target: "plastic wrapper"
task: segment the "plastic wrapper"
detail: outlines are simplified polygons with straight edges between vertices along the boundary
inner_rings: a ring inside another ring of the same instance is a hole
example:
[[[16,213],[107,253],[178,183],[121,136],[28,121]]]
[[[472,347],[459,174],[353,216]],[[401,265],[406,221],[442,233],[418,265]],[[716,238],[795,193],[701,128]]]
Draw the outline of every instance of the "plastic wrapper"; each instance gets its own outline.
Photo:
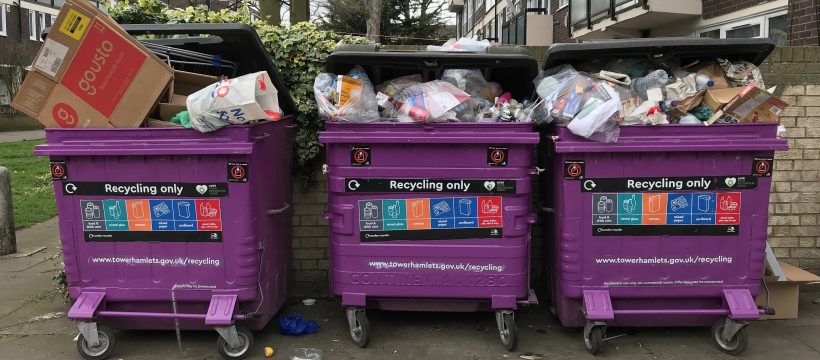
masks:
[[[310,320],[303,320],[299,314],[291,316],[279,316],[279,326],[281,334],[298,336],[302,335],[315,333],[321,326],[318,322]]]
[[[289,357],[289,360],[322,360],[324,354],[322,350],[314,348],[297,348],[292,351]]]
[[[393,79],[385,82],[379,85],[375,89],[375,91],[383,93],[390,97],[394,97],[398,92],[405,88],[422,82],[424,80],[420,74],[414,74]]]
[[[458,39],[452,38],[440,46],[428,45],[427,48],[428,51],[453,51],[476,52],[485,52],[492,44],[487,40],[478,40],[471,38],[463,37]]]
[[[764,89],[766,88],[761,74],[757,66],[747,61],[743,61],[731,62],[725,59],[717,59],[718,62],[733,87],[743,87],[751,83],[755,84],[759,87]]]
[[[404,89],[418,84],[422,82],[422,76],[419,74],[415,74],[397,78],[384,82],[376,87],[377,97],[377,103],[379,98],[378,94],[383,94],[388,98],[393,98]],[[393,106],[385,106],[381,103],[379,103],[380,114],[383,120],[394,120],[397,116],[397,109]]]
[[[694,108],[689,111],[690,114],[694,116],[698,119],[702,121],[706,121],[707,120],[713,116],[713,112],[712,111],[708,106],[703,105]]]
[[[495,82],[487,82],[480,70],[470,69],[448,69],[443,72],[441,79],[442,80],[452,84],[474,97],[479,97],[488,101],[492,101],[497,97],[502,94],[502,90],[501,85]]]
[[[326,73],[318,75],[314,81],[314,93],[319,113],[322,117],[329,121],[356,122],[371,122],[379,120],[379,113],[373,86],[362,67],[356,66],[345,76]]]
[[[251,121],[267,119],[275,121],[281,119],[282,113],[278,103],[277,90],[272,83],[267,72],[263,71],[229,79],[222,80],[212,85],[202,89],[188,96],[186,102],[191,127],[201,132],[210,132],[231,124],[243,124]]]
[[[670,124],[667,115],[661,109],[659,104],[649,101],[645,101],[624,119],[624,121],[620,124],[625,125],[655,125]]]
[[[617,141],[618,135],[614,133],[619,131],[616,124],[610,118],[619,111],[621,101],[616,91],[606,82],[599,81],[590,85],[588,89],[585,87],[586,94],[588,96],[567,126],[568,129],[574,134],[586,138],[601,141],[612,142]]]
[[[435,122],[460,121],[466,118],[476,116],[469,104],[463,104],[470,99],[470,95],[447,82],[438,80],[421,83],[403,89],[394,97],[395,101],[403,104],[397,116],[399,122],[419,122],[419,116],[412,116],[413,113],[426,114],[423,121]],[[463,114],[461,120],[457,117],[459,113]]]

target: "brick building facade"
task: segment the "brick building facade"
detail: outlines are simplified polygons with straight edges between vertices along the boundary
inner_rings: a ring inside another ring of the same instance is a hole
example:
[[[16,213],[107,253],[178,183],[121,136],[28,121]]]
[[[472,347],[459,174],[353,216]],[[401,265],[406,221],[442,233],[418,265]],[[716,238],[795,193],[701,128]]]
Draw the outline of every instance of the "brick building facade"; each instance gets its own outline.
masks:
[[[702,0],[702,16],[704,19],[708,19],[723,15],[729,14],[752,7],[756,5],[760,5],[762,3],[771,2],[775,0]]]
[[[789,0],[789,7],[790,18],[789,29],[789,44],[793,46],[820,45],[820,37],[818,33],[820,25],[820,6],[815,0]]]

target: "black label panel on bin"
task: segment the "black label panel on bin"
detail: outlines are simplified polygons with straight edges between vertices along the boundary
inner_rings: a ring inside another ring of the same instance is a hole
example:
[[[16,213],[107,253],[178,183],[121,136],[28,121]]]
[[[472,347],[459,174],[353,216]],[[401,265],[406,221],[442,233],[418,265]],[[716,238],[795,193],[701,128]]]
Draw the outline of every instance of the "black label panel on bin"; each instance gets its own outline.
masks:
[[[228,188],[227,183],[180,183],[158,182],[86,182],[62,181],[61,186],[63,195],[109,196],[121,196],[126,197],[137,196],[141,197],[148,196],[181,197],[223,197],[228,196]]]
[[[507,166],[508,160],[508,147],[504,146],[488,146],[487,153],[487,166]]]
[[[360,241],[428,240],[491,238],[503,238],[504,216],[503,195],[457,195],[444,197],[439,196],[384,199],[366,199],[358,200]]]
[[[470,179],[386,179],[364,178],[345,178],[345,192],[370,193],[458,193],[481,194],[500,194],[516,192],[516,180]]]
[[[564,162],[564,178],[568,180],[576,180],[584,178],[584,169],[585,165],[584,161],[569,160]]]
[[[222,231],[192,231],[188,232],[178,231],[134,231],[124,232],[114,231],[90,231],[84,233],[85,241],[88,242],[222,242]]]
[[[227,162],[228,180],[230,182],[243,182],[243,183],[248,181],[248,162]]]
[[[593,227],[593,236],[733,236],[738,234],[739,229],[739,225],[666,225],[652,226],[630,225],[599,225]]]
[[[64,180],[68,178],[68,174],[67,165],[66,161],[50,161],[50,171],[52,180]]]
[[[694,191],[738,189],[756,189],[758,181],[756,177],[745,175],[741,176],[688,177],[646,177],[624,178],[588,178],[580,182],[581,192],[608,192],[631,191],[679,191],[683,190]]]
[[[760,177],[769,177],[772,175],[774,159],[772,158],[754,158],[753,164],[752,175]]]
[[[371,148],[368,146],[355,146],[351,148],[351,166],[371,166]]]

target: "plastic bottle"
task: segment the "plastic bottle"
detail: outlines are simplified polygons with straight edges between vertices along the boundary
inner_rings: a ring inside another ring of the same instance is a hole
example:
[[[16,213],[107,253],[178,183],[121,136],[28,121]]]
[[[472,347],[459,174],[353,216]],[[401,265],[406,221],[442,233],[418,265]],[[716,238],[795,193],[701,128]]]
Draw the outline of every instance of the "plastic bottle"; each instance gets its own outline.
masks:
[[[653,71],[643,77],[635,79],[630,83],[630,88],[646,99],[648,89],[661,88],[669,83],[669,75],[662,69],[657,70]]]
[[[695,76],[696,84],[696,89],[699,91],[705,88],[714,86],[714,82],[708,75],[704,74],[698,74]]]
[[[673,71],[673,75],[677,80],[681,80],[691,74],[691,73],[684,70],[679,70],[681,69]]]

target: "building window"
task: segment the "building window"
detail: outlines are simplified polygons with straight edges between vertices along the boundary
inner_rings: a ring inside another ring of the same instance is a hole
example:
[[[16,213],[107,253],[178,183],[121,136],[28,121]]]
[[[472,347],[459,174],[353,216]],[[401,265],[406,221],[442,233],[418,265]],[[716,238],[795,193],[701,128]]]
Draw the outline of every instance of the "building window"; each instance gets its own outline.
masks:
[[[41,36],[47,26],[46,21],[46,14],[44,13],[39,13],[39,25],[37,35],[37,37],[39,41],[43,41],[42,36]]]
[[[559,0],[558,2],[558,6],[556,10],[556,11],[561,9],[569,5],[569,0]]]
[[[56,21],[56,16],[54,15],[50,15],[50,26],[52,26],[53,27]]]
[[[745,25],[741,25],[726,31],[725,36],[727,38],[755,38],[760,36],[760,24],[749,24]]]
[[[6,10],[6,6],[5,4],[0,4],[0,36],[6,36],[7,34]]]
[[[495,4],[495,0],[486,0],[484,1],[485,5],[485,11],[488,12],[490,11]]]
[[[785,11],[778,11],[778,12],[755,16],[733,21],[709,28],[700,29],[695,32],[695,36],[710,38],[756,38],[767,37],[773,40],[776,45],[781,46],[787,45],[788,30],[787,29],[787,16]]]
[[[699,37],[706,38],[720,39],[720,29],[716,29],[714,30],[707,31],[703,32],[700,32]]]
[[[773,16],[768,18],[768,37],[775,42],[776,46],[785,46],[788,44],[787,17],[784,13],[783,15]]]
[[[37,41],[37,28],[38,30],[37,23],[37,19],[36,12],[32,10],[29,10],[28,15],[29,13],[29,27],[28,25],[29,32],[29,36],[30,40],[35,41]]]

